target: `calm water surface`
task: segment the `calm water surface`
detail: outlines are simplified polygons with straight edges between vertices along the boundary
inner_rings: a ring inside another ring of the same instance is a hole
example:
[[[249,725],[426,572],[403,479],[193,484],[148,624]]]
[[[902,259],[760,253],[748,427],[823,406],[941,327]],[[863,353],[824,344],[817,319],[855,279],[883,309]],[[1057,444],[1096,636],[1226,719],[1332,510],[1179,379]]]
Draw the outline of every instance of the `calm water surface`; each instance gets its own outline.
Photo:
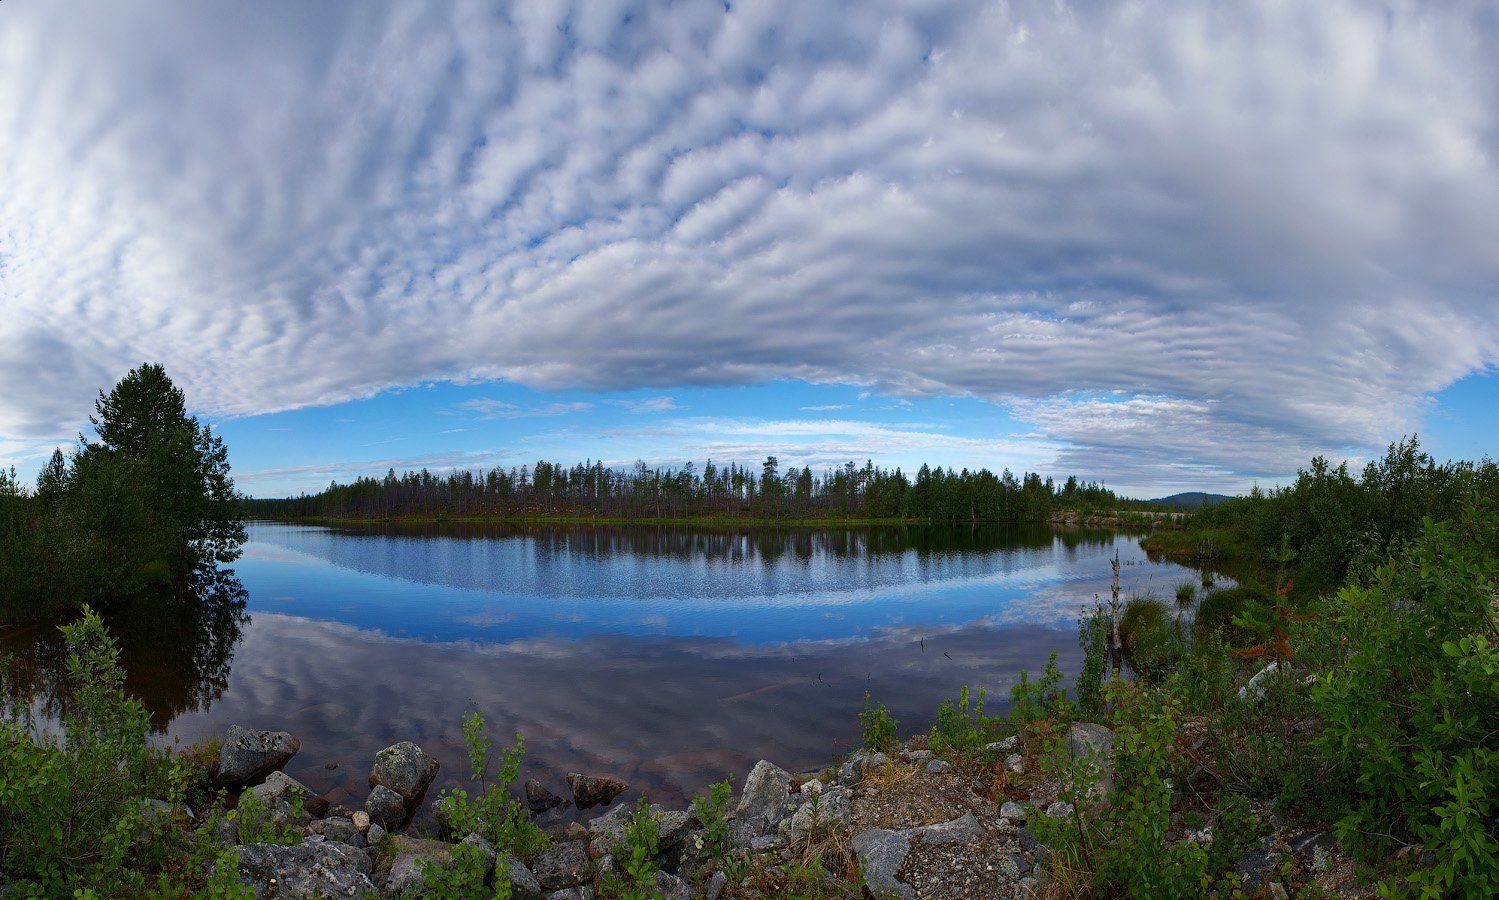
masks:
[[[1123,534],[963,527],[717,531],[648,527],[353,529],[255,523],[233,581],[215,602],[136,613],[117,626],[130,679],[166,740],[197,741],[234,724],[290,730],[304,742],[287,772],[337,802],[362,803],[372,754],[396,740],[413,739],[443,760],[442,784],[464,779],[460,721],[473,708],[484,710],[496,735],[525,734],[526,771],[561,789],[567,770],[617,774],[657,799],[674,802],[729,774],[739,777],[762,756],[794,770],[823,765],[858,742],[856,714],[866,689],[892,709],[906,732],[929,725],[938,701],[964,684],[983,685],[1001,699],[1023,668],[1035,673],[1053,651],[1070,675],[1080,660],[1074,633],[1079,611],[1108,589],[1108,557],[1121,553],[1125,591],[1153,590],[1163,596],[1196,572],[1146,559],[1137,539]],[[17,683],[46,705],[62,660],[49,628],[0,632]]]

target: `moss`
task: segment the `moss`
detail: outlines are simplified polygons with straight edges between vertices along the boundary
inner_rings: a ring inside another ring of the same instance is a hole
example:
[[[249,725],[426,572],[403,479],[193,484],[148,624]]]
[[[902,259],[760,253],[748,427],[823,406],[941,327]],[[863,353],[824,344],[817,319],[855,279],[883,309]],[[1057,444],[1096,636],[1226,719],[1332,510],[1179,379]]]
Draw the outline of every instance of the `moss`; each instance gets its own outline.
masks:
[[[1120,618],[1120,637],[1126,661],[1136,673],[1148,679],[1164,673],[1169,664],[1172,627],[1166,604],[1151,595],[1129,599]]]

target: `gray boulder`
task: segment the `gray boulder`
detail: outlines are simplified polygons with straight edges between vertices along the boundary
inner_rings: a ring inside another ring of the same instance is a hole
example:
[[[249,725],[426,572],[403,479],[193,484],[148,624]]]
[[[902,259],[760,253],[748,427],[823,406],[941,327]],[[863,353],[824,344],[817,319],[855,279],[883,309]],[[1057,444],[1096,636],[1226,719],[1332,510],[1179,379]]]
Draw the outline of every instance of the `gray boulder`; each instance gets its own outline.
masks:
[[[275,771],[262,783],[249,791],[262,800],[268,812],[270,821],[279,825],[294,825],[300,827],[325,814],[328,808],[328,802],[294,779],[282,772]],[[300,800],[300,814],[296,808]]]
[[[764,759],[756,764],[747,777],[735,814],[736,824],[749,829],[753,835],[764,835],[769,833],[795,810],[795,804],[791,797],[792,776],[787,771]]]
[[[384,785],[377,785],[371,792],[365,803],[364,809],[373,823],[390,830],[397,830],[405,826],[408,816],[408,810],[401,796]]]
[[[914,900],[916,893],[912,887],[896,879],[895,875],[905,861],[910,849],[910,839],[907,833],[885,829],[868,829],[854,837],[851,846],[858,858],[860,871],[869,890],[876,897],[894,896],[910,900]]]
[[[996,756],[1015,752],[1018,748],[1019,742],[1018,736],[1013,735],[1000,741],[989,743],[983,748],[985,752]]]
[[[454,862],[454,845],[439,841],[414,838],[399,834],[392,836],[392,847],[394,854],[382,885],[384,893],[393,896],[414,896],[421,893],[424,881],[423,869],[429,866],[435,866],[445,869],[451,868]]]
[[[985,836],[984,830],[971,812],[955,820],[923,826],[909,830],[912,836],[919,836],[926,844],[972,843],[980,840]]]
[[[582,840],[552,845],[540,854],[530,869],[543,890],[556,891],[588,883],[593,878],[594,868],[587,846]]]
[[[221,742],[217,779],[221,785],[238,788],[258,783],[272,772],[281,769],[300,749],[301,741],[289,733],[246,729],[238,725],[230,725]]]
[[[506,873],[510,883],[512,892],[512,900],[539,900],[543,895],[543,891],[538,881],[529,868],[517,858],[509,854],[505,854],[501,858]]]
[[[1109,803],[1114,791],[1113,767],[1114,755],[1114,733],[1106,727],[1090,723],[1074,723],[1069,728],[1066,751],[1070,759],[1084,761],[1097,772],[1097,778],[1088,793],[1089,805],[1094,808]]]
[[[934,759],[927,762],[924,771],[931,774],[945,774],[950,773],[953,769],[952,764],[946,760]]]
[[[537,779],[532,778],[525,781],[524,786],[524,791],[528,808],[534,814],[543,813],[564,804],[566,800],[549,789]]]
[[[362,847],[366,842],[365,836],[350,819],[339,816],[324,819],[312,823],[312,828],[315,833],[323,835],[327,840],[350,844],[351,846]]]
[[[610,803],[628,788],[628,783],[610,776],[591,776],[578,773],[569,773],[566,777],[576,805],[579,810]]]
[[[679,877],[663,871],[658,871],[655,876],[655,882],[656,896],[664,900],[692,900],[692,888]]]
[[[1234,873],[1239,876],[1244,887],[1252,894],[1272,875],[1280,861],[1280,855],[1275,849],[1275,842],[1273,838],[1265,838],[1260,844],[1246,852],[1234,866]]]
[[[838,786],[826,791],[801,804],[790,818],[781,824],[780,828],[789,843],[796,844],[813,838],[818,834],[845,827],[850,819],[852,794],[850,788]]]
[[[438,760],[427,754],[415,743],[403,741],[378,752],[369,776],[369,787],[384,786],[399,795],[408,808],[415,806],[420,800],[435,777],[440,767]]]
[[[322,841],[287,847],[273,844],[253,844],[238,847],[238,872],[241,881],[251,886],[257,899],[271,897],[354,897],[374,892],[376,886],[370,876],[371,860],[365,851],[340,843]]]
[[[1015,801],[1005,801],[1000,808],[1000,816],[1005,819],[1020,821],[1024,820],[1027,816],[1027,811],[1024,805]]]
[[[861,749],[850,756],[846,762],[840,767],[837,779],[838,783],[846,786],[853,787],[857,786],[871,770],[883,768],[890,764],[889,757],[882,753],[871,753],[867,750]]]

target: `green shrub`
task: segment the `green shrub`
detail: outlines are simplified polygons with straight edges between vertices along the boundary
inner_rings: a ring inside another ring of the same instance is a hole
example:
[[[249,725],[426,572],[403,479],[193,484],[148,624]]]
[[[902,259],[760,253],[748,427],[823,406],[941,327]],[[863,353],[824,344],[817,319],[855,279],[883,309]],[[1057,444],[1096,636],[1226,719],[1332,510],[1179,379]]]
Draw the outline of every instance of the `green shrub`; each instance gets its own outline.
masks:
[[[43,731],[25,717],[0,719],[0,882],[19,897],[185,896],[199,890],[206,896],[229,897],[243,894],[231,877],[237,864],[232,850],[218,847],[212,836],[216,822],[192,831],[180,812],[157,812],[149,801],[164,801],[170,809],[181,802],[186,788],[201,781],[204,773],[188,759],[148,746],[149,720],[139,702],[126,696],[117,648],[99,616],[86,607],[79,621],[63,628],[68,650],[66,668],[69,692],[60,712],[61,736]],[[210,870],[220,873],[212,883],[204,883]]]
[[[874,705],[870,693],[866,691],[864,697],[864,709],[859,714],[863,744],[870,752],[883,752],[889,750],[895,739],[898,723],[883,704]]]
[[[992,740],[999,726],[998,720],[985,716],[984,707],[987,692],[982,688],[971,694],[969,686],[965,685],[960,688],[956,703],[950,698],[943,699],[939,707],[936,723],[931,731],[928,741],[929,747],[939,755],[976,753],[985,744]]]
[[[1078,642],[1084,653],[1084,662],[1074,683],[1074,690],[1079,708],[1086,714],[1096,715],[1103,711],[1103,687],[1109,664],[1109,644],[1112,634],[1110,617],[1099,610],[1078,621]]]
[[[1310,696],[1323,725],[1310,743],[1320,762],[1340,840],[1372,858],[1387,856],[1402,828],[1433,853],[1435,864],[1410,876],[1411,887],[1423,895],[1495,896],[1499,891],[1499,743],[1495,740],[1499,718],[1499,655],[1490,639],[1496,628],[1494,577],[1499,571],[1499,514],[1492,508],[1468,511],[1454,523],[1425,522],[1417,538],[1373,572],[1367,586],[1346,586],[1327,602],[1305,631],[1313,661],[1323,663]]]
[[[1244,613],[1247,608],[1253,605],[1265,605],[1269,603],[1262,592],[1252,587],[1241,586],[1213,591],[1206,594],[1198,605],[1192,627],[1193,639],[1200,641],[1214,634],[1219,634],[1223,639],[1231,644],[1242,642],[1246,636],[1234,623],[1234,619]]]
[[[704,845],[710,859],[721,861],[725,858],[730,846],[728,810],[732,795],[732,785],[729,780],[710,784],[708,795],[696,795],[691,804],[693,812],[702,824]]]
[[[1125,660],[1137,674],[1149,680],[1157,680],[1164,676],[1173,658],[1172,638],[1174,630],[1165,603],[1151,596],[1134,597],[1126,603],[1120,619],[1120,639]]]
[[[460,834],[478,833],[491,842],[499,852],[512,854],[524,862],[530,862],[550,843],[547,835],[533,823],[521,801],[508,790],[517,777],[524,754],[524,739],[517,733],[515,745],[501,752],[492,784],[489,778],[491,740],[487,737],[483,714],[476,711],[466,718],[463,725],[465,743],[470,763],[472,780],[479,784],[474,796],[463,789],[444,790],[438,799],[446,808],[454,830]]]
[[[487,860],[481,848],[468,844],[457,844],[452,849],[453,861],[449,868],[427,859],[418,860],[422,881],[421,897],[436,900],[478,900],[483,897],[492,900],[511,900],[512,890],[507,864],[504,857],[496,858],[492,888],[487,883]]]
[[[643,797],[638,802],[629,822],[625,826],[623,844],[614,847],[613,854],[622,874],[604,873],[603,886],[605,895],[630,900],[648,900],[658,896],[655,879],[658,868],[654,859],[659,852],[660,828]]]
[[[246,791],[240,795],[235,809],[227,813],[228,820],[234,824],[238,844],[270,843],[288,845],[300,843],[302,836],[296,827],[288,824],[278,824],[273,821],[263,799],[253,791]],[[292,802],[292,818],[300,818],[303,808],[303,798],[297,795]]]
[[[1011,703],[1009,718],[1025,725],[1047,718],[1062,720],[1071,719],[1075,711],[1067,697],[1065,689],[1060,687],[1062,676],[1056,664],[1057,655],[1054,651],[1049,657],[1040,678],[1035,682],[1031,682],[1027,672],[1022,670],[1018,681],[1011,689]],[[982,705],[983,695],[980,691],[977,717],[982,720]],[[985,736],[981,743],[992,738]],[[994,726],[990,723],[990,735]]]

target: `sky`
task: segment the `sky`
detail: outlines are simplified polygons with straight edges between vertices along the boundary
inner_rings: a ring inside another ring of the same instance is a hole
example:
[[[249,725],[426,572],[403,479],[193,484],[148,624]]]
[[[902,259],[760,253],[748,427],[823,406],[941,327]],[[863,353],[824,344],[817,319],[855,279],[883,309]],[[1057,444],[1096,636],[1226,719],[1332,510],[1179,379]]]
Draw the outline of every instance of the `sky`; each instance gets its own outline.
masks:
[[[1439,457],[1493,455],[1499,435],[1499,11],[1490,3],[857,2],[258,3],[5,1],[0,20],[0,459],[27,474],[86,427],[93,396],[143,360],[160,361],[228,442],[241,489],[257,497],[294,493],[392,467],[450,468],[598,459],[613,463],[781,459],[818,468],[848,459],[1074,473],[1144,497],[1189,488],[1231,492],[1284,479],[1316,454],[1361,461],[1415,431]]]

